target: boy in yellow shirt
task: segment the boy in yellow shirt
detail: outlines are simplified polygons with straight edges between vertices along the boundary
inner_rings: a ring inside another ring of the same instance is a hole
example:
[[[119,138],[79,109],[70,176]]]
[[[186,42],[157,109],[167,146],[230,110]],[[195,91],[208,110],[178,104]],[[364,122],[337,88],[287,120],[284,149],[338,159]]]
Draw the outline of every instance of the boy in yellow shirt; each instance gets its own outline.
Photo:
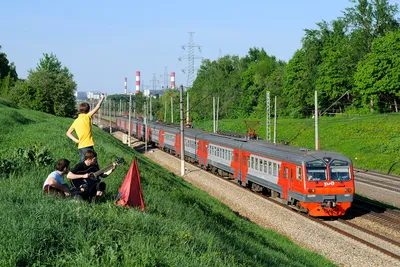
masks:
[[[90,105],[87,103],[81,103],[79,106],[79,115],[77,119],[73,123],[66,133],[67,136],[76,143],[78,144],[78,148],[80,157],[80,162],[83,162],[85,159],[85,152],[88,150],[93,150],[94,143],[92,135],[92,118],[95,113],[99,110],[104,99],[104,94],[101,93],[100,100],[94,109],[90,112]],[[75,131],[78,137],[77,139],[71,132]]]

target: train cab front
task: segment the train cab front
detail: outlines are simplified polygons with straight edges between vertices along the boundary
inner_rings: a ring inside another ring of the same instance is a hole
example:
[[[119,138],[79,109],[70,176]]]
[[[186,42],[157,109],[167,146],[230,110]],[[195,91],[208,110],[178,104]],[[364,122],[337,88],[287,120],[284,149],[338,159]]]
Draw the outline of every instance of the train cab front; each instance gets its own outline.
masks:
[[[318,217],[335,216],[333,217],[345,215],[346,211],[352,204],[354,192],[354,182],[351,163],[343,160],[333,160],[329,158],[322,160],[316,160],[306,163],[305,170],[306,201],[301,203],[302,206],[307,209],[310,216]]]

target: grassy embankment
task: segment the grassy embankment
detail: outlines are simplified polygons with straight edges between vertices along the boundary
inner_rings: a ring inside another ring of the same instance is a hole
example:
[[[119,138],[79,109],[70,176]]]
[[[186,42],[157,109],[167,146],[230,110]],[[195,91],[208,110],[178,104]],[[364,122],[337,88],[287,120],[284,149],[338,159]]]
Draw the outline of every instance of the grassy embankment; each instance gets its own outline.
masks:
[[[100,166],[110,163],[118,156],[124,157],[128,164],[122,165],[107,179],[107,193],[100,203],[93,204],[57,199],[43,195],[41,188],[45,178],[52,170],[53,163],[59,158],[65,157],[76,163],[78,159],[76,146],[64,135],[72,120],[60,118],[34,111],[16,108],[4,101],[0,100],[0,122],[3,127],[0,136],[0,266],[332,266],[330,262],[318,255],[297,246],[288,239],[269,230],[264,229],[238,216],[221,203],[164,169],[123,145],[108,134],[94,127],[94,135]],[[127,209],[114,205],[113,201],[134,156],[138,159],[147,211],[143,213],[134,209]]]
[[[332,117],[322,117],[319,121],[319,136],[321,149],[326,150],[331,150],[339,152],[350,157],[354,163],[355,167],[374,170],[386,173],[391,170],[390,174],[395,174],[400,175],[400,114],[387,114],[383,115],[367,115],[359,116],[355,115]],[[314,119],[278,119],[277,124],[277,141],[283,140],[288,141],[290,145],[314,149],[315,143]],[[243,120],[221,120],[219,123],[219,130],[230,132],[247,133],[246,126]],[[207,122],[195,123],[195,127],[207,130],[212,132],[213,126],[213,121],[205,121]],[[257,131],[261,138],[265,139],[265,118],[260,124]],[[270,122],[273,129],[273,117]],[[273,132],[271,132],[271,139],[273,139]]]

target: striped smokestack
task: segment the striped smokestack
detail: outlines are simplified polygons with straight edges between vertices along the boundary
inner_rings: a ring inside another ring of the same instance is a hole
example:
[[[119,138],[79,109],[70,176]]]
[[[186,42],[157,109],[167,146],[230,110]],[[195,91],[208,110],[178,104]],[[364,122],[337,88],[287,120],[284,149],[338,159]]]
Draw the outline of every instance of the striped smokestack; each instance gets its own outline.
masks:
[[[127,94],[127,77],[125,77],[124,86],[124,94]]]
[[[175,88],[175,72],[171,72],[170,86],[171,88]]]
[[[136,93],[137,95],[140,91],[140,71],[136,71]]]

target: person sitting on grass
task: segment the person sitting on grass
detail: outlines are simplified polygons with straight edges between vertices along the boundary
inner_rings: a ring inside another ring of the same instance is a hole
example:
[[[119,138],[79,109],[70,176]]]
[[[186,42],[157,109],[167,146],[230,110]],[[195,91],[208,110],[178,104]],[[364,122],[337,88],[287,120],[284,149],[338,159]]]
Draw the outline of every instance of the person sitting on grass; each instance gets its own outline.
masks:
[[[109,175],[115,170],[115,166],[111,169],[95,177],[91,175],[99,171],[99,168],[97,162],[97,153],[92,150],[87,150],[85,153],[85,157],[83,162],[80,162],[73,167],[67,175],[67,178],[70,179],[71,183],[77,190],[79,195],[85,200],[92,199],[90,198],[97,197],[95,198],[101,197],[106,188],[106,184],[99,179],[98,176],[105,177]]]
[[[67,197],[70,196],[70,191],[68,185],[63,183],[63,175],[68,173],[70,161],[66,159],[59,159],[56,165],[56,170],[50,173],[45,181],[43,185],[43,189],[45,193],[50,194],[59,195],[63,197]]]

